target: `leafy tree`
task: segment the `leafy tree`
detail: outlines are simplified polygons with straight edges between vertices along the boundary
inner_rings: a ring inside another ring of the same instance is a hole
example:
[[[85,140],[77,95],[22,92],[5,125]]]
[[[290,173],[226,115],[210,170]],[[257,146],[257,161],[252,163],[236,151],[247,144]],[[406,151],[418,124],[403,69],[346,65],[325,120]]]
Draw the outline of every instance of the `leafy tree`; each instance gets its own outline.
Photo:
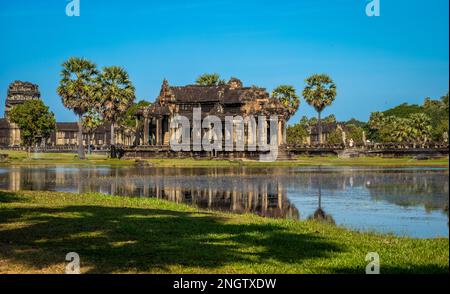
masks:
[[[306,86],[303,91],[303,96],[308,104],[314,107],[318,114],[318,121],[319,135],[320,143],[322,143],[322,134],[321,115],[322,111],[334,101],[337,93],[336,90],[336,86],[333,81],[328,75],[322,74],[316,74],[311,76],[306,79]]]
[[[330,114],[330,115],[326,117],[323,119],[322,120],[323,123],[329,124],[336,123],[337,121],[337,120],[334,114]]]
[[[104,67],[101,73],[98,77],[96,92],[96,96],[99,97],[101,112],[105,120],[111,122],[111,157],[116,158],[115,145],[116,145],[115,138],[115,125],[125,112],[133,103],[135,99],[135,91],[134,87],[129,79],[128,73],[123,68],[115,66]]]
[[[136,125],[136,115],[137,111],[141,108],[150,106],[153,103],[143,100],[141,100],[137,103],[135,103],[125,111],[125,113],[121,120],[122,124],[130,128],[135,129]]]
[[[362,144],[364,143],[363,136],[364,129],[358,126],[351,124],[346,124],[346,136],[349,140],[351,139],[357,144]]]
[[[445,141],[445,138],[448,138],[448,124],[449,120],[448,105],[448,94],[437,101],[430,98],[426,98],[422,106],[403,104],[383,112],[376,112],[372,113],[367,127],[369,138],[374,141],[385,142],[411,142],[424,143],[430,141]]]
[[[369,131],[368,134],[369,139],[376,142],[380,141],[380,131],[382,127],[385,116],[382,112],[372,112],[371,115],[369,119],[368,126]]]
[[[299,124],[295,124],[295,125],[288,126],[286,130],[286,136],[287,142],[288,144],[301,145],[303,144],[305,140],[309,135],[306,129],[303,125]]]
[[[209,74],[205,73],[197,78],[196,82],[198,85],[205,86],[216,86],[220,84],[224,84],[225,83],[224,81],[220,79],[220,75],[215,73],[213,74]]]
[[[437,141],[441,141],[443,137],[444,133],[448,133],[449,128],[448,127],[449,118],[448,103],[448,95],[444,96],[439,100],[431,100],[430,98],[426,98],[424,102],[423,108],[423,112],[431,119],[432,133],[432,140]]]
[[[295,114],[299,107],[300,103],[299,97],[298,97],[296,93],[296,89],[292,86],[288,85],[281,85],[279,86],[273,90],[272,94],[272,98],[276,99],[282,103],[287,109],[288,115],[287,120],[288,120]]]
[[[65,107],[72,110],[78,117],[78,152],[80,160],[85,158],[82,134],[82,117],[89,110],[95,107],[99,102],[95,100],[94,92],[95,88],[95,80],[98,73],[95,64],[85,59],[72,57],[67,61],[62,64],[61,79],[57,91],[58,95],[62,98],[62,102]]]
[[[414,104],[410,105],[406,103],[397,106],[391,109],[385,111],[382,113],[386,116],[395,116],[401,118],[406,118],[410,116],[411,114],[423,112],[423,110],[421,106]]]
[[[95,132],[104,122],[103,118],[101,117],[100,113],[93,109],[91,109],[83,116],[83,120],[82,122],[84,131],[87,133],[88,137],[87,136],[88,151],[89,155],[91,152],[91,143],[92,137]]]
[[[402,118],[395,116],[385,116],[379,113],[373,113],[369,122],[370,128],[376,132],[378,141],[385,142],[412,142],[425,143],[431,140],[432,130],[431,120],[425,113],[415,113],[406,118]]]
[[[29,100],[22,104],[20,104],[14,107],[9,114],[9,120],[19,126],[22,144],[27,147],[28,153],[31,147],[42,142],[49,138],[51,134],[55,129],[56,123],[54,115],[44,103],[40,100]]]
[[[423,113],[415,113],[417,114],[413,114],[409,117],[410,129],[410,137],[414,142],[425,143],[431,140],[432,134],[432,129],[431,118],[425,114]]]
[[[352,118],[344,123],[346,124],[344,125],[353,125],[361,128],[366,130],[368,128],[368,124],[365,122],[358,120],[354,118]]]
[[[327,143],[333,145],[343,144],[343,139],[342,141],[343,134],[341,129],[339,128],[335,128],[335,129],[331,131],[328,135],[327,139]]]
[[[307,116],[302,116],[299,122],[299,124],[305,127],[309,127],[310,120],[309,120]]]

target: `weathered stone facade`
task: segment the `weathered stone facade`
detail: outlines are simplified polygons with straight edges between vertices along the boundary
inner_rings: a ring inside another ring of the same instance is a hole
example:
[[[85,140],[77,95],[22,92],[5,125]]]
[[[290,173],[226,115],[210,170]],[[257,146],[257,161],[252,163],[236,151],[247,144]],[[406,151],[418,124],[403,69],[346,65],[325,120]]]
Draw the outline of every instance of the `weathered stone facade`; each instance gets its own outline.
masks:
[[[29,82],[15,81],[8,86],[7,95],[5,103],[5,108],[4,119],[0,120],[0,144],[3,145],[16,146],[20,145],[21,140],[20,137],[20,130],[16,124],[10,122],[8,118],[9,113],[14,106],[21,104],[27,101],[32,100],[40,99],[40,93],[38,85]]]
[[[0,146],[9,147],[21,147],[20,129],[14,124],[9,121],[8,117],[9,113],[14,106],[18,105],[30,100],[36,99],[40,99],[41,95],[38,86],[29,82],[15,81],[9,85],[5,105],[5,118],[0,119]],[[77,139],[78,135],[78,126],[76,122],[57,122],[55,130],[46,142],[46,147],[75,147],[78,143]],[[106,123],[95,130],[94,134],[83,133],[83,140],[85,145],[91,144],[95,148],[108,148],[111,136],[110,129],[110,123]],[[117,144],[128,146],[134,144],[134,131],[123,126],[118,126],[115,131]]]
[[[138,146],[153,146],[168,147],[170,138],[179,130],[170,127],[172,120],[178,115],[188,118],[192,122],[194,108],[201,108],[201,120],[208,116],[213,115],[219,118],[225,127],[225,117],[234,117],[239,116],[245,119],[252,117],[257,121],[260,116],[267,118],[267,131],[264,136],[270,137],[269,119],[273,116],[277,116],[277,131],[278,145],[285,144],[286,136],[285,132],[287,115],[286,107],[277,100],[271,98],[269,94],[264,88],[252,87],[244,87],[240,80],[233,78],[227,84],[214,86],[207,86],[191,85],[179,87],[171,87],[165,79],[162,85],[160,93],[154,104],[139,111],[137,117],[137,126],[138,134],[136,142]],[[264,135],[259,133],[255,136],[245,125],[244,130],[244,145],[256,143],[258,136]],[[201,138],[207,130],[202,129]],[[232,134],[233,141],[237,134]],[[193,130],[191,125],[191,135]]]

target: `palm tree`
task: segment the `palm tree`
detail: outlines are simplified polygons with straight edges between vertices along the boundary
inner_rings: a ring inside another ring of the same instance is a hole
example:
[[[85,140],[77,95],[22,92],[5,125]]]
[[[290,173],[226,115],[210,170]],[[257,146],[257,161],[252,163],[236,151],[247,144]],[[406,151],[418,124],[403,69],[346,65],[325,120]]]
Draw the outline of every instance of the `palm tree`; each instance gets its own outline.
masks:
[[[82,118],[85,113],[95,105],[94,94],[93,96],[96,75],[97,76],[98,72],[95,64],[83,58],[77,58],[73,57],[62,64],[61,79],[57,91],[58,95],[61,97],[63,105],[67,108],[72,110],[78,117],[78,153],[80,160],[85,158],[82,134]]]
[[[196,81],[197,84],[203,86],[215,86],[226,83],[224,81],[220,79],[220,75],[215,73],[213,74],[207,74],[207,73],[198,77]]]
[[[273,90],[272,94],[272,98],[276,99],[282,103],[287,109],[287,121],[295,114],[299,107],[300,103],[299,97],[296,94],[296,90],[293,86],[287,85],[281,85],[279,86]]]
[[[431,139],[432,133],[433,128],[432,130],[431,118],[427,115],[423,113],[414,113],[416,114],[411,114],[409,118],[411,125],[411,132],[412,130],[413,139],[415,142],[424,143]]]
[[[322,144],[322,133],[321,116],[321,112],[334,101],[337,93],[336,90],[336,86],[333,81],[328,75],[324,74],[316,74],[311,76],[305,80],[307,84],[303,91],[303,96],[305,100],[309,105],[313,106],[318,113],[319,142]]]
[[[400,118],[393,116],[388,116],[384,122],[386,130],[384,136],[392,139],[388,141],[398,142],[400,143],[402,142],[406,142],[410,141],[413,135],[411,125],[409,119]]]
[[[101,106],[100,108],[103,115],[103,118],[111,123],[111,157],[115,159],[116,155],[115,144],[116,146],[114,129],[116,123],[122,115],[124,115],[126,110],[133,105],[135,98],[135,89],[130,80],[127,72],[123,68],[115,66],[104,67],[102,72],[99,76],[97,86],[96,93],[99,98]]]

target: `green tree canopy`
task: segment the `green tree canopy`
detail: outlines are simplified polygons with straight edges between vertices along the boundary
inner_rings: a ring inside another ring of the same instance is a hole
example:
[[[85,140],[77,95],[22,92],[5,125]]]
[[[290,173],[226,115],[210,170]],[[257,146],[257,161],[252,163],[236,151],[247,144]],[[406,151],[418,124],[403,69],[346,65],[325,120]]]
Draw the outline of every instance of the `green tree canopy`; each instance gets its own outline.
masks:
[[[439,142],[447,139],[449,130],[448,93],[439,99],[434,100],[430,98],[426,98],[423,105],[410,105],[405,103],[382,112],[375,112],[371,114],[367,128],[368,132],[368,136],[372,141],[381,142],[422,142],[435,141]]]
[[[405,118],[394,116],[386,116],[382,113],[376,112],[371,115],[369,123],[370,129],[376,136],[376,141],[383,142],[402,142],[425,143],[431,140],[432,136],[432,126],[430,117],[423,113],[414,113]]]
[[[303,125],[299,124],[295,124],[295,125],[288,126],[286,130],[286,139],[288,144],[301,145],[305,142],[305,140],[309,135],[306,129]]]
[[[299,107],[300,103],[299,97],[298,97],[296,93],[296,89],[292,86],[288,85],[281,85],[279,86],[273,90],[272,94],[272,98],[276,99],[282,103],[287,109],[288,113],[288,117],[287,120],[295,114]]]
[[[151,105],[153,103],[143,100],[141,100],[137,103],[135,103],[125,111],[125,113],[122,119],[122,123],[128,127],[132,128],[133,130],[136,126],[136,115],[138,110],[143,107],[147,107]]]
[[[91,133],[95,132],[96,129],[104,123],[104,121],[100,113],[94,110],[90,110],[83,116],[83,120],[82,122],[83,126],[83,130],[87,132],[87,133]]]
[[[406,103],[397,106],[393,108],[387,110],[382,113],[386,116],[395,116],[401,118],[406,118],[410,116],[411,114],[423,112],[423,108],[421,106],[414,104],[411,105]]]
[[[78,152],[80,160],[85,158],[82,134],[82,116],[90,109],[98,106],[98,102],[95,98],[96,78],[98,74],[95,64],[83,58],[77,58],[73,57],[62,64],[61,79],[57,91],[58,95],[61,97],[63,105],[67,108],[72,110],[78,117]]]
[[[353,140],[355,144],[362,144],[364,143],[363,132],[365,132],[366,131],[362,128],[356,125],[352,124],[347,124],[345,125],[346,129],[346,137],[349,141],[351,139]]]
[[[73,110],[75,114],[81,117],[84,114],[90,109],[96,105],[94,93],[95,87],[95,83],[98,72],[95,64],[83,58],[77,58],[73,57],[62,64],[63,68],[61,72],[61,78],[60,83],[57,89],[57,93],[61,97],[63,105],[67,108]]]
[[[96,94],[100,102],[100,108],[103,118],[107,121],[111,122],[111,157],[116,157],[115,150],[115,125],[124,114],[127,109],[132,106],[135,99],[135,89],[130,80],[127,72],[123,68],[116,66],[112,66],[108,67],[104,67],[98,78],[96,92]]]
[[[337,120],[335,115],[334,114],[330,114],[330,115],[326,117],[321,121],[327,124],[336,123],[337,123]]]
[[[197,78],[196,83],[197,84],[203,86],[216,86],[220,84],[224,84],[224,81],[220,79],[220,75],[216,73],[211,74],[205,73]]]
[[[55,130],[56,124],[55,118],[53,113],[49,111],[49,108],[40,100],[29,100],[22,104],[20,104],[14,107],[9,114],[9,120],[19,126],[22,143],[25,146],[29,148],[34,145],[38,144],[50,137],[51,133]]]
[[[306,86],[303,91],[303,96],[306,102],[310,105],[314,107],[318,114],[318,119],[319,135],[320,143],[323,143],[322,140],[321,112],[334,101],[337,94],[336,87],[332,79],[328,75],[324,74],[314,74],[306,79]]]

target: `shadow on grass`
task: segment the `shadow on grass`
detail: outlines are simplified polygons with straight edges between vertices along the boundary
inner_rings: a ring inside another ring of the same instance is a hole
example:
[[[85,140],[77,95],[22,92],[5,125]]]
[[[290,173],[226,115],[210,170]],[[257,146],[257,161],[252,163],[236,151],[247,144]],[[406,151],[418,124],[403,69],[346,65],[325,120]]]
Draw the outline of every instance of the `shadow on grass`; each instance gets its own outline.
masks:
[[[296,234],[286,231],[283,227],[272,224],[240,224],[228,223],[210,213],[195,213],[153,209],[104,207],[98,206],[70,206],[62,208],[2,208],[0,220],[4,223],[26,220],[27,225],[8,228],[0,231],[0,257],[14,261],[34,269],[46,268],[64,262],[65,256],[68,252],[78,252],[81,258],[82,266],[88,266],[91,273],[125,272],[129,271],[148,272],[170,271],[169,266],[191,267],[203,272],[208,272],[225,265],[233,265],[251,272],[252,266],[258,263],[272,264],[275,262],[298,263],[314,258],[327,257],[333,252],[343,250],[340,246],[312,234]]]
[[[0,191],[0,203],[5,203],[20,202],[25,200],[26,198],[22,196],[17,195],[16,193]]]

